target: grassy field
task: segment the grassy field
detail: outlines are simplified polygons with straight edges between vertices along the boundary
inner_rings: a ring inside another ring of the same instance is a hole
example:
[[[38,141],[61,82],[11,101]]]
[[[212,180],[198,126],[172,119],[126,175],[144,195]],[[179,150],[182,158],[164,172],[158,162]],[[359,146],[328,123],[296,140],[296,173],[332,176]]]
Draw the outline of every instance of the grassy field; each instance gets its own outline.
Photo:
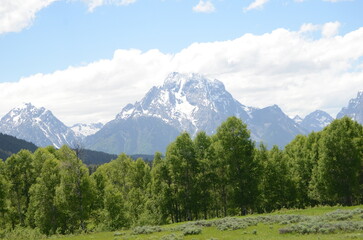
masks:
[[[142,227],[125,231],[105,232],[63,237],[53,237],[50,239],[75,240],[112,240],[135,239],[160,239],[164,240],[195,239],[232,239],[245,239],[256,240],[269,239],[273,240],[286,239],[312,239],[316,240],[335,239],[363,239],[363,205],[352,207],[319,207],[302,210],[283,210],[269,214],[251,215],[244,217],[238,217],[219,219],[204,221],[189,222],[167,225],[159,227]],[[188,235],[188,233],[197,233],[194,235]],[[280,233],[281,231],[286,233]]]

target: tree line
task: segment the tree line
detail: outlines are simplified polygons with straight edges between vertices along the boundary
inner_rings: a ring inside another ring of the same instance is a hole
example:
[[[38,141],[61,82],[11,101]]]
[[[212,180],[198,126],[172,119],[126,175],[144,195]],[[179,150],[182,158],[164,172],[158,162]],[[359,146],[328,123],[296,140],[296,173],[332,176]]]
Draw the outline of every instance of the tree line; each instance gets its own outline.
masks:
[[[88,167],[79,159],[77,152],[64,145],[60,150],[53,147],[38,148],[34,153],[23,149],[0,163],[0,229],[13,229],[17,226],[37,228],[43,233],[49,235],[57,233],[63,234],[93,230],[112,230],[141,225],[154,225],[191,220],[247,214],[254,212],[268,212],[283,208],[302,208],[319,204],[333,205],[337,204],[348,205],[360,204],[363,199],[363,127],[347,117],[334,121],[322,131],[312,133],[307,136],[299,135],[282,150],[275,146],[270,150],[263,144],[256,146],[251,139],[246,124],[236,117],[230,117],[218,127],[216,134],[210,136],[200,131],[193,140],[187,132],[181,133],[168,147],[164,158],[161,153],[156,153],[151,164],[140,159],[134,160],[124,154],[119,155],[115,160],[100,166],[90,175]]]

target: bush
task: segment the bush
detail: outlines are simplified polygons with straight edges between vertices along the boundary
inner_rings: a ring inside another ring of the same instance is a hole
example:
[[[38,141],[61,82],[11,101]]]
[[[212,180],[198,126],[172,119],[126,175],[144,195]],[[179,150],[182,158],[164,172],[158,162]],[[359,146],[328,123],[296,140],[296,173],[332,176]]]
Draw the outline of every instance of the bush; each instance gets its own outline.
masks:
[[[334,211],[329,213],[326,213],[323,217],[324,220],[333,220],[342,221],[352,219],[354,214],[354,211],[350,210],[344,210],[338,209]]]
[[[284,228],[280,229],[279,232],[280,234],[293,233],[305,234],[320,233],[326,234],[329,233],[334,233],[338,231],[351,232],[358,231],[362,231],[363,229],[363,221],[352,221],[330,222],[317,222],[311,221],[313,222],[305,222],[297,224]]]
[[[216,220],[213,221],[213,225],[216,226],[217,229],[222,231],[231,230],[245,229],[246,228],[249,226],[248,221],[244,221],[244,219],[238,218],[229,217],[225,218]]]
[[[4,235],[4,239],[11,240],[37,240],[46,239],[46,235],[43,235],[38,228],[32,229],[33,228],[16,227],[14,230],[7,232]]]
[[[162,228],[158,226],[137,226],[139,227],[135,227],[132,231],[132,234],[136,235],[141,234],[150,234],[156,232],[161,232],[162,230]]]
[[[197,235],[201,233],[202,231],[203,230],[199,227],[195,226],[192,226],[188,227],[183,230],[183,234],[184,236],[189,235]]]

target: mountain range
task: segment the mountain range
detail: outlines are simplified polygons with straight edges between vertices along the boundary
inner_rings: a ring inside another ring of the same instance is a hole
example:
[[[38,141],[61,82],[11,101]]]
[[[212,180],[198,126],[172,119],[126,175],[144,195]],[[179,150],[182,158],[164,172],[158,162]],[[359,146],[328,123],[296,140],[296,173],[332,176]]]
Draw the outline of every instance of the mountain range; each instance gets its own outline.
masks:
[[[48,110],[41,108],[37,108],[29,103],[13,109],[0,120],[0,132],[15,136],[34,143],[39,146],[53,145],[59,147],[64,144],[70,145],[81,142],[86,148],[113,154],[124,152],[128,154],[152,154],[157,151],[164,152],[168,144],[183,131],[188,131],[193,137],[199,131],[205,131],[209,134],[214,134],[218,126],[230,116],[236,116],[244,121],[250,130],[252,139],[258,142],[264,142],[270,147],[276,145],[283,147],[299,134],[306,134],[312,131],[320,131],[334,119],[328,113],[318,110],[308,115],[303,119],[297,116],[293,119],[289,117],[276,105],[269,106],[261,109],[244,105],[235,99],[225,88],[221,81],[208,79],[202,75],[193,73],[185,74],[171,72],[165,80],[163,85],[152,87],[142,99],[133,104],[126,105],[114,119],[104,125],[100,123],[94,124],[77,124],[71,127],[67,127]],[[337,116],[339,118],[346,115],[363,124],[363,93],[359,92],[357,98],[350,100],[348,106],[343,108]]]

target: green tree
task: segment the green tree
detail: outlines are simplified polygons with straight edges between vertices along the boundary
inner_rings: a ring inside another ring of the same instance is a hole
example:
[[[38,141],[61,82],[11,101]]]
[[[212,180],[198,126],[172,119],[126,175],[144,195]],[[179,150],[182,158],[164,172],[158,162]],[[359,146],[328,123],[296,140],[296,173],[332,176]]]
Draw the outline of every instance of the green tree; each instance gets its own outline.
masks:
[[[312,177],[312,173],[314,168],[317,164],[319,157],[319,143],[320,133],[311,132],[308,136],[299,135],[285,147],[285,153],[287,157],[289,166],[289,171],[294,183],[296,190],[296,196],[295,205],[298,207],[304,207],[309,206],[315,204],[309,196],[309,185],[311,181]]]
[[[131,219],[132,223],[138,224],[141,217],[146,210],[146,202],[149,195],[148,189],[151,181],[151,177],[150,168],[148,164],[144,162],[141,158],[140,158],[133,162],[132,167],[130,174],[131,188],[128,194],[128,201],[129,205],[128,207],[130,211]]]
[[[170,173],[172,180],[172,190],[175,197],[174,207],[175,211],[176,221],[191,220],[198,216],[198,210],[197,203],[199,202],[196,184],[197,184],[196,179],[199,169],[199,165],[196,159],[194,145],[188,133],[185,132],[176,138],[176,140],[168,146],[166,154],[166,160],[168,163]]]
[[[60,161],[53,156],[49,156],[49,158],[43,163],[40,174],[35,183],[30,189],[30,195],[31,195],[28,213],[28,219],[29,225],[38,227],[44,233],[48,235],[55,233],[59,225],[59,219],[58,221],[59,211],[55,205],[55,201],[56,189],[60,183]]]
[[[151,186],[150,184],[151,197],[147,203],[147,207],[150,218],[152,223],[159,224],[164,224],[168,222],[169,216],[173,223],[177,221],[175,214],[174,207],[175,197],[172,190],[172,181],[169,169],[168,162],[163,158],[161,153],[157,152],[154,157],[153,163],[151,171]]]
[[[11,223],[14,228],[16,224],[20,224],[21,226],[25,226],[25,219],[30,200],[30,196],[29,191],[30,187],[35,183],[35,177],[33,163],[33,155],[30,151],[26,150],[21,150],[20,152],[11,156],[6,160],[5,165],[5,169],[6,175],[10,184],[10,188],[9,195],[11,204],[10,213]]]
[[[93,205],[95,189],[95,185],[89,175],[89,170],[69,147],[64,146],[56,152],[61,162],[60,165],[60,185],[56,188],[55,205],[59,210],[61,217],[60,219],[61,223],[60,229],[64,232],[68,231],[73,232],[78,229],[85,230],[86,228],[86,221],[89,217],[91,212],[91,206]]]
[[[127,213],[125,205],[125,200],[121,192],[115,186],[111,184],[107,184],[104,190],[104,204],[106,217],[105,219],[109,229],[114,230],[119,229],[126,226],[130,226],[129,218],[127,215]]]
[[[212,181],[215,177],[212,168],[214,158],[213,153],[211,149],[212,139],[206,133],[202,131],[203,132],[198,132],[194,140],[194,144],[196,159],[199,165],[199,170],[196,177],[196,185],[197,191],[196,191],[199,196],[197,196],[198,201],[197,203],[197,207],[203,214],[205,219],[207,219],[209,210],[211,208],[213,199],[212,200],[211,193]]]
[[[0,227],[4,228],[6,221],[5,216],[8,210],[8,198],[9,184],[6,178],[5,173],[5,165],[2,159],[0,159]]]
[[[262,187],[263,203],[262,207],[263,207],[265,211],[269,212],[276,209],[280,209],[283,207],[291,207],[294,197],[295,192],[293,182],[291,178],[288,170],[286,158],[283,152],[279,150],[277,146],[275,146],[268,152],[268,159],[263,164],[263,174],[261,183]]]
[[[313,178],[311,182],[311,197],[322,203],[350,205],[357,203],[361,197],[360,186],[359,180],[362,166],[363,150],[363,126],[347,117],[341,119],[335,120],[327,127],[323,130],[320,142],[319,160],[316,168],[313,172]]]
[[[258,175],[257,177],[258,164],[253,155],[254,153],[254,143],[250,138],[250,134],[246,124],[245,124],[239,119],[235,117],[230,117],[217,128],[216,138],[219,146],[217,149],[217,156],[227,168],[226,169],[228,179],[226,183],[234,187],[231,188],[231,207],[239,209],[242,215],[243,214],[254,205],[258,195]]]

